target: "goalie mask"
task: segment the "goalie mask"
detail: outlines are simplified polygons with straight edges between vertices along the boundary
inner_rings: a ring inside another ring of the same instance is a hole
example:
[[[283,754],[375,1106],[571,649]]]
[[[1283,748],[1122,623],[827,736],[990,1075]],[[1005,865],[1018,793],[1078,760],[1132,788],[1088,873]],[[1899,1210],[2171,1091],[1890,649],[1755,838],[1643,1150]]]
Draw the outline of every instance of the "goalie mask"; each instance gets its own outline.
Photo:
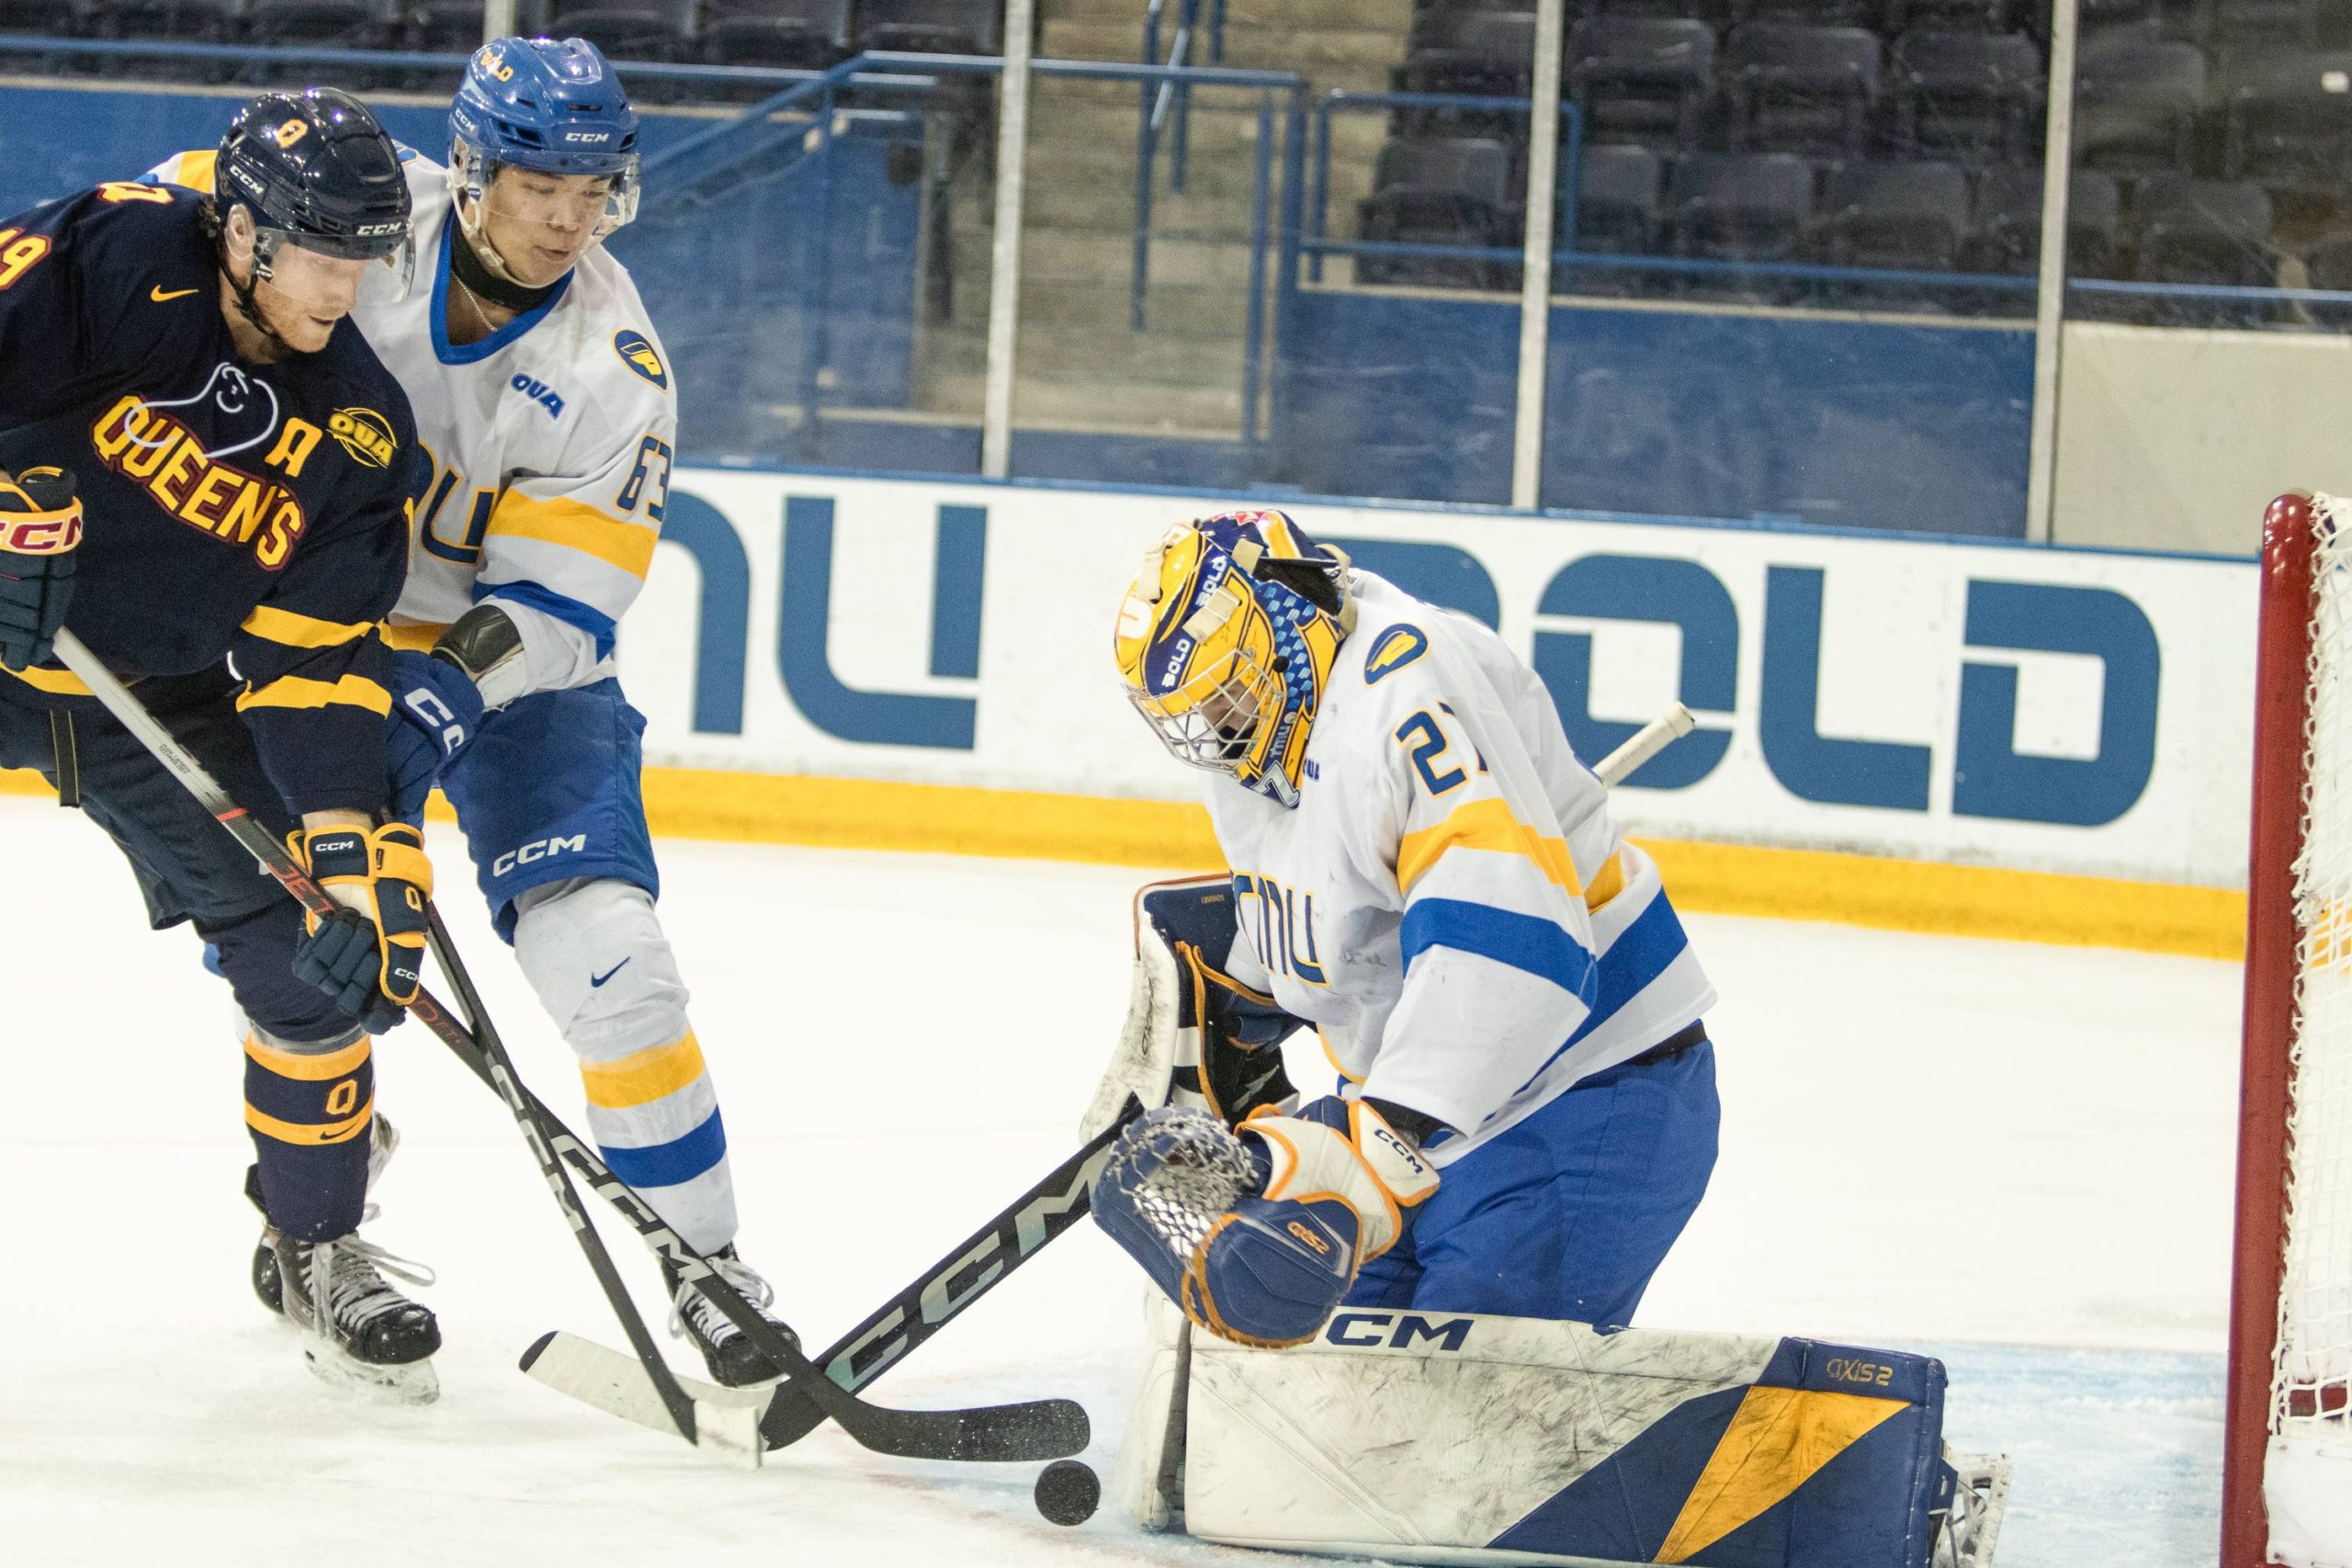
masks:
[[[1219,773],[1286,807],[1297,806],[1307,739],[1342,641],[1355,617],[1347,595],[1345,554],[1316,544],[1283,512],[1245,510],[1176,526],[1150,549],[1121,607],[1114,653],[1130,700],[1173,755],[1189,764]]]

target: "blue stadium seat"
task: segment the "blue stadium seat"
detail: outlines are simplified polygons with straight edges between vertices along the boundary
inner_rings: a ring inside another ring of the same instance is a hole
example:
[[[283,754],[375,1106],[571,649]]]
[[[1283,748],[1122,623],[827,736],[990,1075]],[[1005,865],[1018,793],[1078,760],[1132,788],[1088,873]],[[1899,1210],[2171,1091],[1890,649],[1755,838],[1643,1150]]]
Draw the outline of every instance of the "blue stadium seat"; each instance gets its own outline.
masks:
[[[2273,240],[2273,209],[2269,196],[2255,184],[2159,175],[2141,181],[2132,197],[2138,232],[2134,267],[2140,281],[2262,288],[2278,288],[2280,250]],[[2158,298],[2140,300],[2139,318],[2165,325],[2256,326],[2275,313],[2267,301],[2175,299]]]
[[[395,19],[381,4],[365,0],[254,0],[246,18],[246,40],[260,46],[332,48],[362,50],[389,48],[394,41]],[[252,67],[241,73],[241,79],[254,83],[305,84],[318,82],[363,90],[390,83],[393,73],[342,70],[329,73],[312,65]]]
[[[1733,19],[1739,22],[1768,20],[1815,26],[1851,26],[1877,28],[1882,23],[1882,0],[1732,0]]]
[[[1657,149],[1690,149],[1698,147],[1702,130],[1702,115],[1713,92],[1715,39],[1712,28],[1696,20],[1627,17],[1592,17],[1576,23],[1566,40],[1566,92],[1585,108],[1588,136],[1638,142]]]
[[[1673,216],[1673,246],[1678,254],[1712,260],[1789,263],[1804,261],[1814,205],[1815,168],[1808,160],[1788,153],[1693,154],[1679,159],[1669,181],[1669,203]],[[1799,286],[1783,280],[1705,278],[1684,287],[1687,294],[1782,303],[1798,297]]]
[[[230,0],[98,0],[86,17],[86,30],[96,37],[128,39],[179,40],[215,43],[234,41],[238,24]],[[134,79],[225,82],[232,75],[232,67],[223,63],[169,61],[107,61],[99,66],[103,74]]]
[[[2187,172],[2192,165],[2196,118],[2205,96],[2206,68],[2202,52],[2191,43],[2131,36],[2086,46],[2078,59],[2076,110],[2074,124],[2073,153],[2077,164],[2119,174]]]
[[[2043,173],[2038,165],[1988,169],[1980,179],[1969,232],[1960,251],[1959,266],[1965,271],[2018,276],[2030,276],[2039,270],[2042,216]],[[2068,182],[2067,271],[2072,276],[2109,278],[2127,271],[2120,190],[2114,178],[2096,171],[2075,170]]]
[[[464,53],[478,46],[484,36],[484,0],[420,0],[409,8],[405,25],[405,47],[421,52]]]
[[[2207,29],[2209,41],[2221,48],[2243,46],[2269,50],[2295,47],[2309,49],[2319,46],[2322,25],[2321,0],[2208,0],[2210,14]]]
[[[1888,0],[1881,29],[1891,37],[1919,28],[1997,34],[2007,32],[2012,26],[2013,0]],[[2030,7],[2036,0],[2023,0]]]
[[[846,50],[833,31],[841,8],[836,0],[709,0],[703,12],[696,52],[706,63],[799,69],[823,69],[843,57]],[[738,96],[754,96],[755,89],[744,89]]]
[[[2334,197],[2342,193],[2352,172],[2352,52],[2295,49],[2235,54],[2229,58],[2214,82],[2211,96],[2221,125],[2220,173],[2226,178],[2257,180],[2267,186]]]
[[[1815,252],[1817,259],[1833,265],[1931,271],[1954,271],[1970,215],[1968,174],[1957,164],[1939,161],[1854,163],[1831,170],[1824,184]]]
[[[855,28],[856,49],[981,55],[997,54],[1001,32],[1001,4],[984,0],[860,0]]]
[[[1531,14],[1448,8],[1425,12],[1415,19],[1404,64],[1392,74],[1397,91],[1482,96],[1525,96],[1530,93],[1533,59],[1534,21]],[[1484,133],[1523,140],[1528,132],[1526,113],[1490,113],[1462,109],[1407,109],[1398,111],[1394,122],[1400,131]]]
[[[557,37],[580,37],[595,45],[611,62],[667,62],[677,60],[683,51],[682,28],[670,13],[652,5],[591,5],[560,7],[549,20],[548,34]],[[640,90],[631,84],[632,97],[641,96]]]
[[[2022,162],[2040,146],[2046,81],[2041,51],[2022,34],[1997,35],[1929,30],[1904,34],[1894,48],[1894,142],[1904,151],[1959,153],[1974,162]]]
[[[1726,139],[1729,147],[1852,156],[1861,153],[1881,94],[1881,45],[1876,34],[1859,28],[1758,22],[1735,28],[1726,42],[1719,74],[1725,84]]]
[[[1510,151],[1498,140],[1464,137],[1419,137],[1391,140],[1383,146],[1375,160],[1374,190],[1359,206],[1359,235],[1365,241],[1489,248],[1510,243],[1507,216],[1511,203]],[[1359,283],[1481,288],[1504,287],[1509,265],[1483,258],[1362,256],[1357,259],[1356,278]]]
[[[1564,220],[1555,226],[1562,248],[1587,254],[1655,256],[1666,249],[1665,160],[1652,151],[1632,144],[1587,145],[1580,163],[1573,226]],[[1655,291],[1655,284],[1637,272],[1584,267],[1555,276],[1555,290],[1590,295],[1623,295]]]

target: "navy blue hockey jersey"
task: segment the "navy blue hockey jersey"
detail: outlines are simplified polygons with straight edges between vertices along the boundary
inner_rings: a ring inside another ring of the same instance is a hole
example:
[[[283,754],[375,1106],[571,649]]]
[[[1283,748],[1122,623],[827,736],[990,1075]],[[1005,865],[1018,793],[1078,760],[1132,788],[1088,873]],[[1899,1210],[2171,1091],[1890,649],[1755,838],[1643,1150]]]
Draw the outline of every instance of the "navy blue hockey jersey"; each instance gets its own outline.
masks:
[[[53,463],[75,473],[86,516],[66,626],[125,676],[187,674],[228,660],[244,687],[237,700],[264,766],[291,811],[379,807],[384,796],[383,721],[390,709],[390,655],[376,628],[402,587],[411,508],[429,472],[402,391],[347,320],[322,351],[262,365],[241,360],[222,312],[219,268],[193,193],[119,182],[0,221],[0,470]],[[69,672],[36,670],[0,678],[0,696],[38,702],[86,692]]]

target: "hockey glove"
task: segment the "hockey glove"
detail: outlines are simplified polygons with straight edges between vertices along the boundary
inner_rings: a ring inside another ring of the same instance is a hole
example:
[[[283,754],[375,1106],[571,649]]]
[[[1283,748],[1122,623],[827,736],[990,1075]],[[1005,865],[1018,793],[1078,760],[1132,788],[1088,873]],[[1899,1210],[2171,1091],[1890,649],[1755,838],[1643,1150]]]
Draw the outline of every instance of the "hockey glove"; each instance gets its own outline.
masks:
[[[479,732],[485,709],[475,682],[454,660],[400,649],[393,653],[392,705],[388,720],[386,748],[390,815],[411,822],[419,819],[431,789],[443,770],[454,762]]]
[[[1242,1123],[1238,1139],[1204,1113],[1175,1109],[1154,1111],[1123,1134],[1092,1193],[1096,1220],[1201,1326],[1228,1341],[1280,1348],[1310,1339],[1351,1287],[1362,1265],[1396,1245],[1412,1210],[1437,1188],[1435,1168],[1370,1104],[1326,1097],[1286,1117],[1264,1111]]]
[[[0,664],[17,671],[46,662],[51,658],[53,638],[63,623],[72,591],[77,547],[83,533],[83,513],[72,474],[51,466],[23,469],[14,480],[0,471]]]
[[[291,840],[297,858],[332,900],[344,907],[330,918],[310,915],[292,965],[298,978],[321,988],[370,1032],[384,1032],[399,1023],[419,990],[427,929],[426,904],[432,894],[432,873],[417,828],[398,821],[369,830],[350,826],[296,833]]]

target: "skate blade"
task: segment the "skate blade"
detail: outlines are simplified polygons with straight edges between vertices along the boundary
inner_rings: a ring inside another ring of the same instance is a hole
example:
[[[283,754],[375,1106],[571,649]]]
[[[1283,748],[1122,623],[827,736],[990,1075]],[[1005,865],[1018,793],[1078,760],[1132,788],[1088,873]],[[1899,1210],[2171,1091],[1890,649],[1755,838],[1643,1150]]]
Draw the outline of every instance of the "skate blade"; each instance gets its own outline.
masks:
[[[311,1373],[324,1383],[386,1402],[407,1405],[425,1405],[436,1401],[440,1393],[437,1376],[430,1359],[397,1366],[362,1362],[334,1345],[314,1341],[304,1345],[303,1357]]]
[[[645,1368],[633,1358],[570,1334],[556,1330],[543,1337],[526,1350],[519,1365],[528,1376],[569,1397],[655,1431],[677,1435],[678,1430]],[[760,1469],[765,1450],[757,1426],[768,1402],[767,1389],[729,1389],[679,1375],[676,1381],[694,1404],[696,1446],[746,1470]]]

